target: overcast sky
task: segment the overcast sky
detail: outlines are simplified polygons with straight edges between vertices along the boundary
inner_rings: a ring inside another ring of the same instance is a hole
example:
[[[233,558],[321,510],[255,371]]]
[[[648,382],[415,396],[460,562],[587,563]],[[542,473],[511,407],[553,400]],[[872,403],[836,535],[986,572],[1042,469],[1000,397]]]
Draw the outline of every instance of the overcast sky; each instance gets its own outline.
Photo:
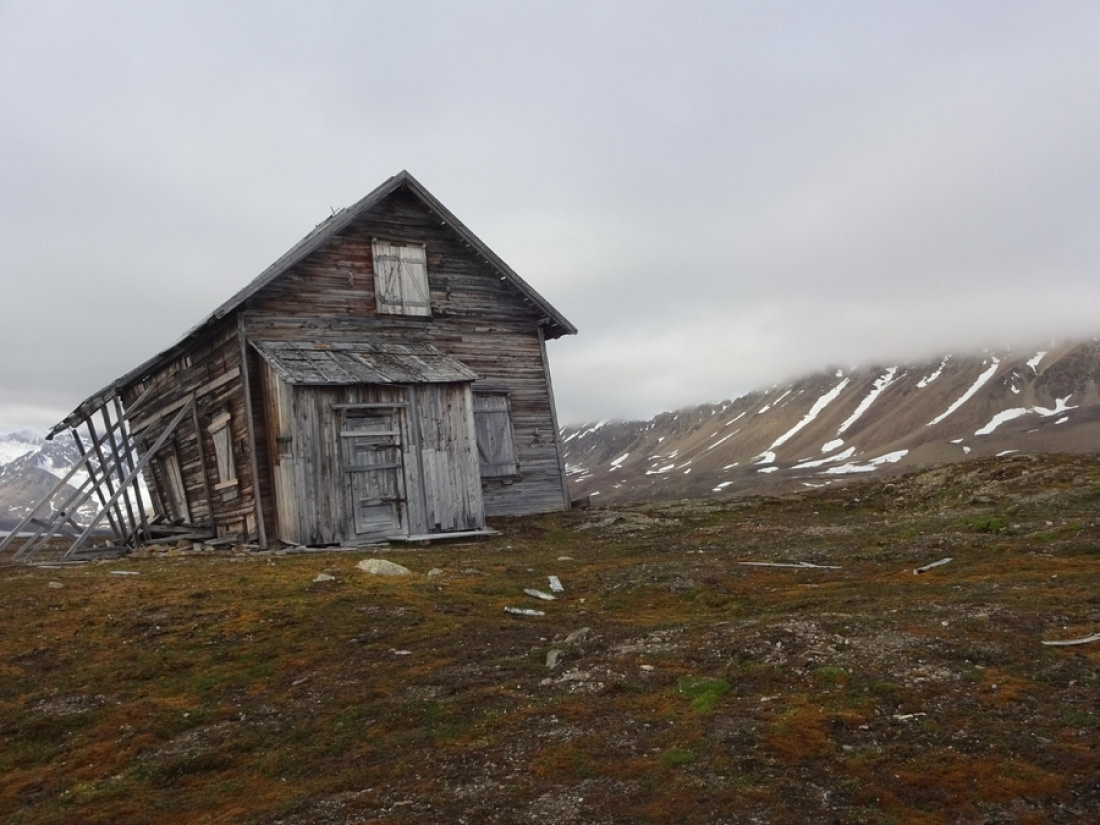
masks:
[[[51,426],[91,393],[171,344],[335,209],[352,203],[392,174],[406,168],[579,328],[581,334],[549,344],[560,419],[647,418],[657,412],[732,397],[829,366],[925,357],[946,351],[1100,334],[1100,89],[1100,3],[934,0],[845,2],[418,2],[0,2],[0,431]]]

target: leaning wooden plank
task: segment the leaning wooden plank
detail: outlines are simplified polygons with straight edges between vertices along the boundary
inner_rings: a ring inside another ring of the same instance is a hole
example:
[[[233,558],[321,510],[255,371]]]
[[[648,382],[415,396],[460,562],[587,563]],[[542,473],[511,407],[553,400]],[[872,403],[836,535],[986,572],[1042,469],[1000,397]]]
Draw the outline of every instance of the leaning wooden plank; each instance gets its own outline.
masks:
[[[78,487],[69,486],[70,492],[64,499],[59,507],[48,517],[46,526],[40,524],[43,528],[31,538],[13,555],[13,559],[24,559],[32,557],[49,543],[50,539],[59,534],[69,537],[80,531],[81,527],[77,525],[74,533],[67,532],[66,524],[75,524],[70,515],[78,511],[91,496],[93,488],[92,476],[88,475]]]
[[[515,607],[507,606],[503,608],[505,612],[515,615],[530,616],[542,616],[546,615],[544,611],[527,608],[517,608]]]
[[[240,369],[235,367],[225,374],[199,387],[185,396],[145,416],[141,419],[131,423],[130,429],[132,433],[136,433],[146,428],[160,419],[176,410],[182,405],[195,398],[205,395],[237,378],[240,374]]]
[[[118,491],[111,496],[107,503],[108,508],[126,491],[130,484],[135,483],[141,471],[171,435],[184,417],[190,410],[191,399],[188,404],[178,411],[171,421],[149,449],[141,458],[122,482]],[[92,533],[105,511],[101,511],[97,517],[91,522],[62,557],[67,559],[86,539]]]
[[[937,567],[945,565],[953,561],[953,557],[947,557],[913,570],[914,574],[922,574]]]
[[[266,550],[268,545],[264,512],[261,493],[257,439],[255,429],[254,412],[252,404],[252,386],[248,360],[249,354],[245,324],[243,314],[238,314],[237,335],[239,350],[241,381],[241,389],[244,405],[253,504],[256,523],[256,537],[261,550]],[[248,537],[246,528],[246,541]]]
[[[94,426],[92,417],[88,417],[85,421],[86,427],[98,460],[99,469],[104,473],[99,481],[95,477],[95,466],[89,462],[88,469],[101,507],[105,509],[105,503],[108,495],[114,492],[111,474],[106,468],[107,463],[104,456],[101,442]],[[121,524],[121,513],[109,511],[107,517],[113,533],[118,541],[125,537]],[[79,452],[82,456],[88,452],[79,433],[78,429],[74,427],[70,431]]]
[[[1089,636],[1070,640],[1043,640],[1041,644],[1051,646],[1068,646],[1084,644],[1100,641],[1100,633],[1096,633]]]
[[[524,593],[535,598],[548,601],[556,600],[557,597],[549,593],[532,588],[525,588]]]
[[[120,396],[116,394],[114,399],[115,415],[115,425],[111,427],[111,417],[104,408],[102,413],[112,448],[121,458],[121,468],[120,477],[132,469],[134,461],[134,446],[132,438],[126,432],[126,417]],[[135,483],[132,488],[134,502],[129,494],[125,496],[127,510],[131,515],[131,534],[130,538],[133,543],[138,543],[139,531],[141,540],[149,537],[145,507],[141,491],[141,484]],[[132,517],[136,509],[137,521]],[[118,432],[117,441],[115,434],[116,428]]]

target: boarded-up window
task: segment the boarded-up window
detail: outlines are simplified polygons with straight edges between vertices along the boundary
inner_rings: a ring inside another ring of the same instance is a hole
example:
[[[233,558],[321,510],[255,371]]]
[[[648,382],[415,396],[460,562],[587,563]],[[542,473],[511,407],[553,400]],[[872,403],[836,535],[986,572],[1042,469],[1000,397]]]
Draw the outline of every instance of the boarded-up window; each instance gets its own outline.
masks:
[[[509,410],[508,395],[504,393],[492,393],[474,392],[474,416],[481,478],[511,477],[518,474],[519,470]]]
[[[426,260],[426,248],[422,245],[398,244],[376,240],[372,244],[375,279],[375,288],[378,313],[385,313],[418,316],[431,316]]]
[[[223,499],[235,497],[238,483],[232,444],[232,438],[231,417],[229,413],[224,413],[213,420],[208,427],[213,443],[218,473],[218,481],[215,485],[215,490],[223,491]]]
[[[182,522],[190,522],[185,488],[177,454],[174,448],[162,453],[159,457],[161,474],[164,486],[161,497],[163,502],[170,511],[170,517],[174,520]]]

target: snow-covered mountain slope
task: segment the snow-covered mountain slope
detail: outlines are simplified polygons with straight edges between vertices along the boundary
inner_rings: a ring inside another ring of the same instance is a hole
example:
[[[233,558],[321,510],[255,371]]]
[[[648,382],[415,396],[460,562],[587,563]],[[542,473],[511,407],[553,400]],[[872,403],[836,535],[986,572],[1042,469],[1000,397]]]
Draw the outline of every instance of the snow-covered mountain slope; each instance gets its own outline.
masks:
[[[27,431],[7,434],[0,433],[0,530],[13,528],[33,505],[49,494],[58,483],[80,459],[79,451],[72,439],[62,438],[49,441]],[[79,472],[72,480],[78,485],[87,477]]]
[[[923,364],[895,364],[852,370],[832,370],[733,400],[662,414],[646,422],[603,422],[562,429],[572,496],[603,503],[629,499],[759,493],[830,484],[857,475],[891,472],[918,466],[1014,452],[1092,452],[1100,450],[1100,343],[1096,341],[1057,345],[1025,353],[989,352],[977,357],[945,356]]]

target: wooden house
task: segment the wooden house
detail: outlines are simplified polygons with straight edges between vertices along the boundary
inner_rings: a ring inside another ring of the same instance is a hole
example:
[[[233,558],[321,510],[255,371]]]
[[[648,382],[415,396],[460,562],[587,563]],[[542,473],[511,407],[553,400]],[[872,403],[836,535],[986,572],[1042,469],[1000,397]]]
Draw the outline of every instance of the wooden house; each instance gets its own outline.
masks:
[[[134,543],[173,533],[203,538],[316,545],[350,544],[484,532],[487,517],[567,509],[569,501],[545,342],[577,330],[407,172],[400,172],[352,206],[335,213],[172,346],[84,401],[49,436],[70,429],[85,457],[89,483],[52,518],[41,512],[36,522],[73,535],[77,547],[93,528],[76,529],[71,517],[78,505],[99,502],[99,526],[110,528],[118,542]]]

